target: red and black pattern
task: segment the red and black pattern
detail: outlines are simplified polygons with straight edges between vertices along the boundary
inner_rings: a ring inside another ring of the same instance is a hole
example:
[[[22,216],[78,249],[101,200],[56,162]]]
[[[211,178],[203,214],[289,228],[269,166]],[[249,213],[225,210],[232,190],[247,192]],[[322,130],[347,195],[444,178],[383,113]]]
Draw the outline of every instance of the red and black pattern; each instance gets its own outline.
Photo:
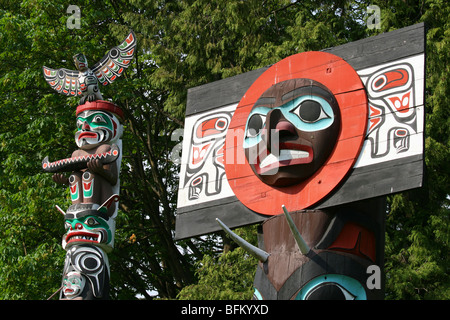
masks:
[[[42,167],[44,171],[52,173],[61,172],[76,171],[81,170],[87,168],[87,164],[90,160],[97,159],[101,160],[102,164],[106,164],[114,162],[118,157],[120,152],[117,145],[113,144],[110,150],[104,153],[98,154],[87,154],[83,156],[74,157],[58,160],[53,162],[49,162],[47,155],[42,162]]]

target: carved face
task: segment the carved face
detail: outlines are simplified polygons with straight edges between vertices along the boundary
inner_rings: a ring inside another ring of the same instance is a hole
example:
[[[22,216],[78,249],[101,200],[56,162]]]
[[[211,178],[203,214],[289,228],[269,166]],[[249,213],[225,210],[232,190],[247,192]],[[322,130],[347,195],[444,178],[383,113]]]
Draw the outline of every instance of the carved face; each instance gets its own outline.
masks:
[[[333,150],[340,128],[340,117],[338,104],[332,93],[324,86],[316,81],[308,79],[292,79],[275,84],[264,92],[256,102],[248,116],[245,129],[244,148],[246,157],[254,173],[265,183],[272,186],[282,187],[296,184],[310,177],[322,166]]]
[[[81,54],[77,54],[73,57],[75,66],[76,66],[77,70],[82,71],[82,72],[88,69],[88,63],[86,58],[84,54],[80,53]]]
[[[63,291],[64,295],[69,299],[72,299],[80,295],[84,288],[85,284],[85,279],[80,273],[76,272],[69,272],[64,276],[63,281]]]
[[[106,220],[99,216],[95,215],[81,215],[76,218],[70,219],[66,218],[65,223],[66,233],[63,237],[63,241],[62,245],[64,249],[74,245],[92,244],[93,245],[104,246],[111,245],[113,231],[111,231],[111,227]]]
[[[111,143],[120,138],[122,134],[122,126],[117,118],[112,114],[104,111],[88,110],[79,114],[77,118],[77,126],[78,130],[75,135],[75,138],[77,146],[82,149],[90,149],[105,143]]]

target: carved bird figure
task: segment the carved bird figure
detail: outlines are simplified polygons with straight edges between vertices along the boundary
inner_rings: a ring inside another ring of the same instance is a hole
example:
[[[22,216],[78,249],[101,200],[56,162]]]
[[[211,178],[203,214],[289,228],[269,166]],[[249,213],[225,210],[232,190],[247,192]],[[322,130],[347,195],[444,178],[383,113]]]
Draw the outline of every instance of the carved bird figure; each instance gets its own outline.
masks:
[[[43,68],[44,77],[51,87],[59,93],[69,96],[81,96],[80,103],[82,105],[87,101],[104,100],[99,89],[99,83],[105,86],[116,80],[130,64],[133,57],[136,44],[136,37],[132,30],[124,41],[119,45],[110,49],[104,57],[91,68],[88,67],[88,63],[85,55],[81,53],[74,55],[74,63],[77,70],[71,70],[63,68],[57,69],[52,69],[45,66]]]

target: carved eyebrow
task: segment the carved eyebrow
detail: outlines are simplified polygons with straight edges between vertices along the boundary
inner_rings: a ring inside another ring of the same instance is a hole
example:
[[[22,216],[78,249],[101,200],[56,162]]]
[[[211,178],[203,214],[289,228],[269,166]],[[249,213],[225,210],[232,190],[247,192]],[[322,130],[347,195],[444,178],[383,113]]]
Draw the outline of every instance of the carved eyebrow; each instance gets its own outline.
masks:
[[[312,91],[310,86],[306,86],[308,87],[303,87],[297,88],[285,94],[281,97],[281,100],[284,101],[290,99],[291,99],[297,96],[302,95],[310,94],[311,92]]]
[[[274,104],[276,102],[276,98],[272,97],[263,97],[261,98],[260,98],[255,102],[254,106],[261,105],[267,105]]]
[[[330,99],[330,93],[323,89],[317,86],[307,86],[303,87],[297,88],[283,95],[281,99],[283,101],[302,95],[309,95],[314,93],[316,95],[321,96],[326,99]]]

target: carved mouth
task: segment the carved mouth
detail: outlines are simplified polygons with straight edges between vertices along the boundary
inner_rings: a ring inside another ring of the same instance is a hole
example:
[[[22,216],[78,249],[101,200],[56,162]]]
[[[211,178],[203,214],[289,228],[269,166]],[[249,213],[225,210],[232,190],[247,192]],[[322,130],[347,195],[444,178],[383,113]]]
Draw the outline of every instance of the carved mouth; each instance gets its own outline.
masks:
[[[273,169],[278,168],[295,165],[308,163],[312,162],[313,158],[313,149],[309,146],[300,144],[292,143],[280,143],[279,148],[279,154],[277,155],[270,153],[263,157],[259,156],[255,168],[258,174],[263,174]]]
[[[75,290],[74,290],[70,288],[65,288],[64,291],[65,294],[70,294],[74,293]]]
[[[97,134],[93,132],[82,132],[79,136],[78,138],[79,140],[83,138],[95,138],[93,139],[97,138]]]
[[[280,156],[276,156],[272,154],[270,154],[259,164],[260,168],[264,168],[268,166],[272,165],[276,163],[281,163],[281,165],[284,161],[300,159],[305,159],[309,157],[310,153],[306,151],[298,150],[280,150],[279,155]]]
[[[98,234],[87,232],[72,232],[66,235],[66,243],[68,244],[72,242],[81,242],[96,243],[100,243],[101,239],[100,235]]]

